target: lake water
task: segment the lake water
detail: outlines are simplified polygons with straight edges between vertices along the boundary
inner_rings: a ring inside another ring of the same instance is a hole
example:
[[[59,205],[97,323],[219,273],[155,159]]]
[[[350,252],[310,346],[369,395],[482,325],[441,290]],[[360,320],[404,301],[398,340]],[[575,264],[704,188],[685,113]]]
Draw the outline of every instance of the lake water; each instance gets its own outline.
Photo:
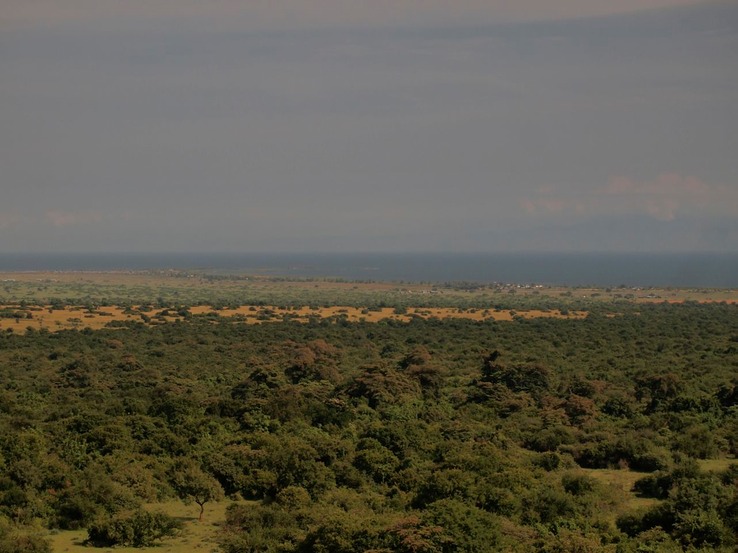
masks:
[[[301,277],[329,277],[353,280],[417,281],[434,282],[464,281],[485,283],[496,282],[531,284],[615,286],[709,287],[738,288],[738,254],[510,254],[330,254],[310,253],[288,254],[179,253],[145,254],[51,254],[0,254],[0,271],[98,271],[176,269],[228,274],[232,273]]]

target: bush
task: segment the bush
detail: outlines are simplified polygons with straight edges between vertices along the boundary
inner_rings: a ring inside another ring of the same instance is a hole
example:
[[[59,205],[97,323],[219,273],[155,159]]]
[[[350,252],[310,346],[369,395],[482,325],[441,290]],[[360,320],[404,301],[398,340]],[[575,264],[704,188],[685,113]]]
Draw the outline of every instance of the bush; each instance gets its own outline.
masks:
[[[533,459],[532,463],[536,466],[541,468],[548,472],[554,471],[562,466],[562,459],[557,453],[553,452],[547,452],[539,455]]]
[[[97,547],[107,547],[117,545],[140,547],[152,546],[158,540],[175,535],[180,526],[175,519],[163,513],[150,513],[146,511],[140,510],[126,516],[122,516],[99,521],[90,526],[88,530],[88,543]]]
[[[514,492],[507,488],[497,487],[489,485],[485,485],[481,487],[477,501],[479,507],[491,513],[505,516],[510,518],[520,510],[520,499]]]
[[[219,533],[218,542],[221,550],[227,553],[261,553],[274,550],[274,544],[279,544],[279,551],[292,551],[296,545],[304,538],[304,531],[300,528],[298,519],[296,515],[299,509],[289,510],[278,503],[274,505],[253,505],[233,504],[228,507],[226,515],[226,522],[223,531]],[[283,491],[291,490],[295,488],[287,488]]]
[[[56,524],[59,528],[67,530],[74,530],[83,528],[93,520],[97,516],[102,508],[89,498],[75,495],[70,492],[63,495],[56,507]]]
[[[594,491],[597,485],[596,481],[591,477],[585,474],[573,474],[569,473],[562,476],[562,484],[565,491],[570,494],[576,496],[581,496]]]
[[[422,514],[422,518],[428,522],[441,528],[444,535],[450,538],[448,546],[443,548],[444,553],[450,551],[461,553],[478,553],[495,550],[500,538],[500,529],[498,519],[493,515],[474,506],[452,499],[443,499],[430,505],[426,511]]]
[[[444,469],[431,473],[420,486],[413,503],[415,507],[422,508],[433,502],[444,499],[469,499],[475,497],[476,493],[475,483],[473,474],[460,469]]]
[[[719,451],[718,445],[714,433],[705,425],[695,425],[683,431],[679,437],[675,440],[675,447],[681,452],[698,459],[706,459],[716,457]]]
[[[12,529],[6,527],[0,526],[0,553],[51,553],[52,550],[49,541],[31,532]]]
[[[384,483],[391,481],[393,477],[396,473],[400,463],[397,457],[388,449],[372,438],[366,438],[359,442],[354,462],[354,466],[371,477],[375,482]]]
[[[575,518],[577,508],[576,504],[570,495],[553,487],[545,486],[534,492],[524,500],[525,508],[524,518],[527,524],[534,524],[539,522],[545,524],[554,523],[558,521]]]
[[[308,506],[311,502],[310,494],[303,488],[299,486],[288,486],[278,492],[275,499],[278,505],[286,509],[296,509]]]
[[[700,548],[707,546],[718,547],[728,540],[728,532],[718,514],[714,511],[695,510],[680,514],[679,521],[675,525],[674,532],[684,545]]]
[[[669,505],[664,504],[660,504],[644,511],[623,514],[617,518],[616,523],[619,530],[631,537],[654,528],[658,527],[670,534],[674,523],[674,514]]]
[[[660,471],[639,479],[633,484],[633,491],[643,497],[647,497],[659,499],[666,499],[673,484],[673,478],[671,474]]]
[[[526,447],[535,451],[543,453],[544,452],[555,451],[561,445],[567,445],[575,442],[575,436],[571,429],[563,426],[555,426],[541,430],[526,440]]]
[[[632,470],[643,472],[653,472],[668,469],[669,461],[666,452],[656,447],[645,439],[639,438],[625,437],[618,440],[607,439],[603,441],[596,441],[569,448],[577,463],[584,468],[605,468],[619,466],[624,460]]]

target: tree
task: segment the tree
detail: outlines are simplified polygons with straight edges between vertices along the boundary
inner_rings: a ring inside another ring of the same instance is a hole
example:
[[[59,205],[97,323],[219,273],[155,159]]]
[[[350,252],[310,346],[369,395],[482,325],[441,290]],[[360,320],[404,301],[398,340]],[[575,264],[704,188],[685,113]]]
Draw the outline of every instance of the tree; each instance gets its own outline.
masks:
[[[216,479],[206,473],[196,464],[192,461],[179,463],[175,470],[172,480],[172,484],[178,495],[184,502],[194,502],[200,507],[200,511],[198,521],[202,521],[204,513],[204,505],[209,502],[221,500],[224,495],[223,489]]]

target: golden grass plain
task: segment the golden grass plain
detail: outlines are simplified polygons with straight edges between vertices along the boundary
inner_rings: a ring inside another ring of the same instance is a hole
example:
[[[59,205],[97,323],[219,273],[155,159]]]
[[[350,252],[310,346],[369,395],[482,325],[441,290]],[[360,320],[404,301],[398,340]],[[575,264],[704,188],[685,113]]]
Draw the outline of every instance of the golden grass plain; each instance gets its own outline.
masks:
[[[586,317],[587,313],[583,311],[574,311],[563,314],[558,310],[499,310],[440,308],[408,308],[405,313],[397,314],[393,308],[383,308],[374,310],[345,306],[287,308],[275,306],[244,305],[237,308],[216,310],[211,306],[196,306],[189,309],[192,315],[216,314],[220,320],[254,324],[280,322],[286,320],[306,323],[314,318],[323,319],[338,317],[353,322],[364,321],[374,323],[384,320],[409,321],[416,317],[427,319],[454,319],[510,321],[516,317],[529,318],[545,317],[574,319]],[[132,313],[119,306],[106,306],[94,311],[78,306],[67,306],[62,309],[52,309],[50,305],[24,311],[31,314],[33,318],[0,318],[0,331],[10,331],[23,334],[30,329],[53,332],[69,329],[101,329],[115,321],[142,321],[141,315],[134,307]],[[182,316],[168,315],[157,317],[155,312],[147,324],[152,325],[183,320]],[[0,309],[21,310],[17,304],[0,305]]]
[[[161,309],[124,308],[121,301],[104,301],[105,305],[89,309],[84,299],[99,293],[102,297],[131,298],[153,302],[159,295],[188,304],[191,315],[216,314],[222,320],[251,324],[287,320],[306,322],[312,319],[342,318],[348,321],[378,322],[384,320],[408,321],[415,317],[428,318],[508,321],[517,318],[547,317],[576,319],[588,316],[585,310],[535,309],[536,304],[545,305],[545,300],[589,302],[627,301],[631,303],[676,303],[688,301],[738,303],[738,289],[608,288],[502,285],[474,288],[434,286],[426,283],[360,282],[325,279],[293,280],[259,276],[210,278],[202,275],[170,271],[140,272],[113,271],[109,272],[22,272],[0,273],[0,310],[19,310],[32,318],[0,317],[0,331],[23,333],[30,329],[54,332],[66,329],[100,329],[116,321],[144,321],[148,324],[159,324],[180,319],[174,311],[159,316]],[[515,297],[524,301],[526,308],[508,309],[438,307],[408,307],[397,311],[391,307],[372,309],[358,307],[358,300],[352,306],[340,305],[342,298],[386,298],[385,305],[398,304],[398,297],[403,305],[428,305],[427,299],[436,295],[447,303],[462,302],[467,305],[490,305],[493,300]],[[218,309],[204,301],[188,301],[193,298],[222,298],[270,298],[290,305],[255,305],[245,302],[237,307]],[[297,307],[301,298],[315,297],[315,293],[330,301],[321,301],[321,307]],[[53,297],[67,298],[64,308],[53,309],[43,301]]]

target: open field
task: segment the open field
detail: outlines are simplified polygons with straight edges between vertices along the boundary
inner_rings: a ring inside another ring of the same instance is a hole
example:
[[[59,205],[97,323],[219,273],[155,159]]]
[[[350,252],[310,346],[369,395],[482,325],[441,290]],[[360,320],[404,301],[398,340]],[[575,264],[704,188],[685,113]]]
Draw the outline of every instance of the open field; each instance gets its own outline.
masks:
[[[282,307],[246,305],[235,308],[216,310],[211,306],[195,306],[182,315],[170,309],[141,311],[141,307],[125,308],[118,306],[106,306],[97,310],[78,306],[66,306],[58,309],[48,306],[30,308],[12,304],[0,306],[0,311],[11,312],[16,316],[0,318],[0,331],[25,332],[29,329],[53,331],[89,328],[93,330],[103,328],[116,321],[145,322],[150,325],[183,320],[191,316],[204,316],[231,319],[235,322],[254,324],[265,322],[279,322],[288,320],[306,323],[315,318],[322,319],[334,318],[352,321],[378,322],[382,320],[393,320],[407,322],[416,317],[444,319],[455,318],[481,321],[486,320],[509,321],[515,317],[530,318],[542,317],[565,318],[581,318],[586,316],[586,312],[574,311],[563,313],[559,310],[531,310],[527,311],[438,308],[411,308],[398,312],[393,308],[379,308],[371,310],[348,306],[286,308]]]
[[[621,512],[625,512],[640,509],[648,508],[658,503],[658,500],[651,498],[640,497],[632,491],[634,485],[636,481],[647,475],[643,473],[634,471],[614,469],[579,469],[584,473],[593,478],[608,489],[611,495],[615,495],[624,497],[621,508]],[[616,513],[613,513],[613,523],[615,516]]]
[[[195,316],[226,318],[250,324],[261,322],[291,320],[303,322],[327,318],[373,322],[387,319],[407,322],[413,318],[452,318],[505,321],[518,317],[583,318],[593,309],[610,309],[609,313],[617,313],[617,306],[634,306],[644,303],[719,302],[738,303],[738,290],[636,289],[569,288],[503,284],[483,285],[459,284],[434,285],[414,283],[362,282],[345,282],[333,280],[292,280],[262,277],[217,277],[176,272],[80,272],[30,273],[0,273],[0,330],[22,332],[29,329],[54,331],[73,328],[99,329],[116,322],[124,321],[157,324]]]
[[[624,301],[633,302],[738,302],[738,289],[625,288],[558,287],[526,284],[424,283],[345,281],[333,279],[289,279],[278,277],[248,276],[218,276],[170,271],[146,272],[22,272],[0,273],[0,301],[7,303],[23,300],[44,304],[53,299],[109,301],[113,303],[129,302],[140,303],[156,298],[193,305],[201,305],[235,301],[239,306],[252,303],[281,305],[282,301],[291,305],[304,298],[306,304],[321,302],[336,305],[364,305],[383,300],[395,303],[413,303],[417,306],[447,304],[460,301],[471,301],[481,307],[495,302],[534,299],[540,304],[552,299],[559,303]]]
[[[102,550],[126,553],[154,551],[172,553],[187,553],[192,552],[209,553],[218,550],[215,541],[216,532],[225,520],[225,510],[233,501],[223,501],[207,505],[205,519],[200,523],[197,517],[199,509],[196,505],[186,505],[180,501],[170,501],[163,503],[147,505],[147,510],[163,512],[179,520],[183,525],[182,530],[178,536],[163,541],[156,546],[139,548],[129,547],[102,548]],[[84,544],[87,537],[87,530],[75,531],[53,531],[49,533],[53,553],[81,553],[88,552],[92,549]]]
[[[584,469],[578,469],[611,490],[612,494],[624,495],[625,499],[621,506],[621,512],[635,511],[648,508],[658,504],[660,500],[648,497],[642,497],[633,491],[634,484],[640,479],[646,477],[648,473],[622,469]],[[703,459],[698,461],[699,469],[705,472],[719,472],[724,471],[738,462],[735,458],[720,458],[718,459]]]

